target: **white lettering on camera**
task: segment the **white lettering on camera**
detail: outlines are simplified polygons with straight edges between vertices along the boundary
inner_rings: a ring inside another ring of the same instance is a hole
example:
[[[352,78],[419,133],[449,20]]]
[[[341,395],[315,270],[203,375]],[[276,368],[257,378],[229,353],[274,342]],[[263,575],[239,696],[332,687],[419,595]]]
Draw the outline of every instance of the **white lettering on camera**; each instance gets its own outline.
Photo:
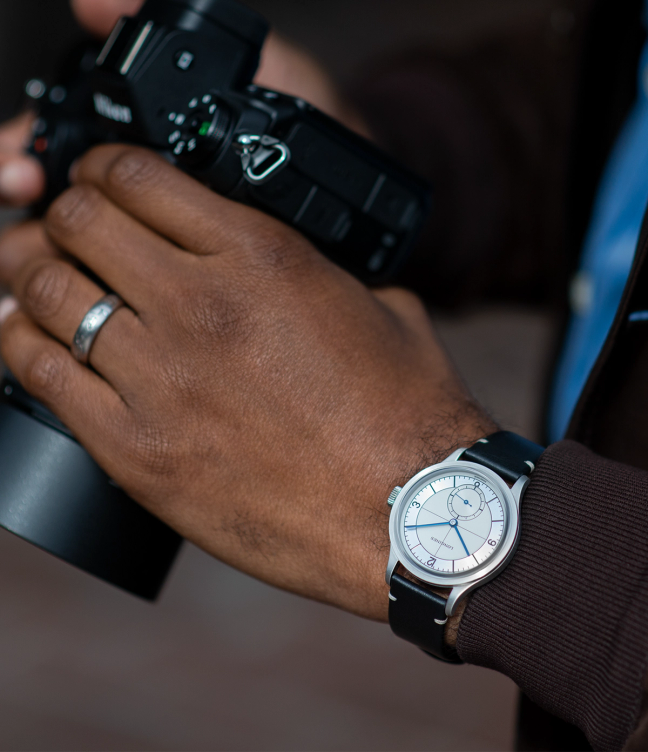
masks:
[[[109,97],[100,93],[94,93],[94,103],[96,112],[102,116],[117,122],[126,123],[131,123],[133,119],[131,110],[129,107],[113,103]]]

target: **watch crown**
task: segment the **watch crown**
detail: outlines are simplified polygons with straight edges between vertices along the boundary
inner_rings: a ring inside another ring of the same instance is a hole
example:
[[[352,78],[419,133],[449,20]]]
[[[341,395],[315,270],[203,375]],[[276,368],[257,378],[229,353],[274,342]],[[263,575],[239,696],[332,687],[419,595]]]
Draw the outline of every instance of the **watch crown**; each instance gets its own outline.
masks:
[[[387,502],[389,506],[393,506],[398,495],[401,491],[403,487],[397,486],[392,490]]]

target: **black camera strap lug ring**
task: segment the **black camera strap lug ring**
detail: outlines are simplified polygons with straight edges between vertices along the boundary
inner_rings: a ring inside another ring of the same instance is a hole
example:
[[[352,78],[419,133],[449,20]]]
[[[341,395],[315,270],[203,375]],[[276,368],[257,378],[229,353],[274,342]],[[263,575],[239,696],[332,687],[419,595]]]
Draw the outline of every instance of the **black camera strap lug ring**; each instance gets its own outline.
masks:
[[[291,158],[291,152],[287,145],[277,139],[267,135],[240,134],[236,140],[234,146],[241,158],[244,175],[247,181],[254,185],[260,185],[266,182],[287,166]]]

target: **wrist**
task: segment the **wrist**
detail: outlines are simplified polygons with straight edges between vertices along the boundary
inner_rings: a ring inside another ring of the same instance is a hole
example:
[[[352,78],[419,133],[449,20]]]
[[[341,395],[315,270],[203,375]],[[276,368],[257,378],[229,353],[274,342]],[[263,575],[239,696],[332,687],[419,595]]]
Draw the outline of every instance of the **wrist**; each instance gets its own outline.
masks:
[[[497,427],[485,412],[475,403],[465,401],[460,416],[444,410],[443,421],[438,415],[433,427],[420,433],[415,440],[407,445],[408,449],[394,463],[406,468],[413,455],[419,457],[418,463],[399,475],[390,477],[386,484],[383,480],[374,493],[377,500],[378,535],[375,526],[367,537],[367,544],[362,563],[358,565],[357,570],[372,570],[366,581],[370,586],[366,595],[366,603],[362,615],[377,621],[388,622],[389,590],[384,576],[389,550],[389,509],[385,503],[394,485],[404,485],[409,478],[424,469],[440,462],[458,448],[471,446],[477,441],[495,431]],[[463,608],[462,606],[449,621],[447,628],[449,644],[454,646]],[[446,599],[450,591],[438,591]]]
[[[519,517],[520,504],[531,473],[544,450],[540,446],[510,432],[497,431],[451,453],[443,461],[425,469],[408,480],[404,486],[395,488],[390,497],[390,555],[386,577],[390,585],[389,622],[395,634],[443,661],[461,663],[456,651],[458,636],[468,594],[490,581],[506,567],[516,550],[520,530]]]
[[[495,426],[488,416],[476,405],[470,403],[465,405],[462,415],[451,419],[446,412],[444,422],[439,418],[434,427],[419,433],[415,439],[408,443],[405,451],[401,448],[390,464],[394,467],[409,468],[403,472],[382,479],[373,492],[371,520],[367,521],[363,549],[355,549],[354,563],[350,567],[348,559],[345,565],[348,577],[350,570],[358,575],[362,573],[363,591],[352,596],[349,603],[340,602],[340,595],[330,598],[343,608],[375,621],[388,622],[389,588],[384,580],[389,552],[389,508],[386,503],[389,493],[395,485],[403,485],[413,475],[428,467],[441,461],[453,451],[463,446],[470,446],[493,431]],[[336,568],[342,560],[336,547],[333,558]],[[458,629],[460,617],[456,616],[450,621]],[[417,465],[410,465],[412,456],[419,457]],[[339,574],[333,578],[341,581],[347,578]],[[349,587],[346,597],[353,591]],[[447,597],[448,592],[444,591],[442,596]],[[456,643],[456,632],[452,638]]]

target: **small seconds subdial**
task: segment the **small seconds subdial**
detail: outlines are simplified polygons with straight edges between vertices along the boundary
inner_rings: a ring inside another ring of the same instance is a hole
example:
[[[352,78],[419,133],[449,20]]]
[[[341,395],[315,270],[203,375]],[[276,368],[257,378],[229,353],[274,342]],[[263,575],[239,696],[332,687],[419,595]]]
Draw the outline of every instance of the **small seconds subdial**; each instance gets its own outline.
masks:
[[[468,484],[462,485],[455,489],[448,497],[448,510],[452,516],[459,520],[471,520],[476,518],[484,511],[486,500],[479,481],[475,481],[474,484]]]

